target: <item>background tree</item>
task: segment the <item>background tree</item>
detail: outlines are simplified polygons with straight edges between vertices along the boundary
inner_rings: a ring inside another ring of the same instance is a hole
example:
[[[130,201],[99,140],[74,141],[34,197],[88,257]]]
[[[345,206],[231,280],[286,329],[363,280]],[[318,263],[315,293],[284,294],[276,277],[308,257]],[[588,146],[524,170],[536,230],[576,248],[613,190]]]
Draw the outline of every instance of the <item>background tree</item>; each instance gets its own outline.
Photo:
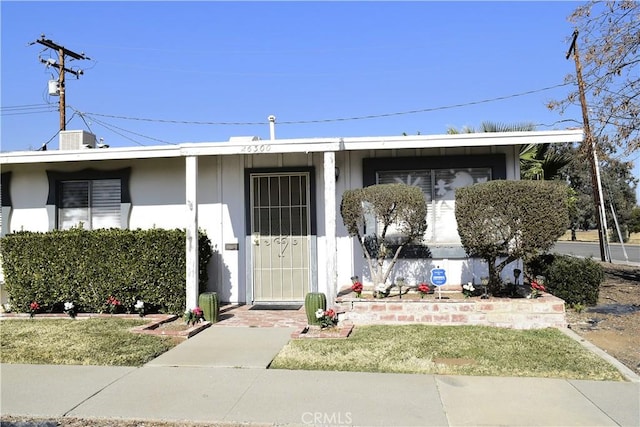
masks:
[[[636,194],[635,190],[638,180],[631,173],[630,167],[628,163],[613,158],[609,158],[602,162],[601,173],[608,227],[611,231],[609,232],[611,241],[619,241],[617,230],[615,228],[617,220],[622,235],[623,241],[627,241],[629,236],[629,225],[632,215],[632,211],[636,204]],[[616,218],[613,217],[614,211]]]
[[[400,253],[405,245],[422,239],[427,227],[426,221],[427,209],[426,197],[418,187],[402,184],[379,184],[360,189],[348,190],[344,192],[340,208],[342,218],[350,236],[356,237],[362,249],[368,264],[375,291],[379,292],[386,288],[386,282],[397,260]],[[365,240],[365,227],[367,219],[375,219],[377,225],[374,230],[366,230],[367,234],[374,234],[373,239]],[[390,256],[391,260],[385,269],[385,259]],[[390,253],[391,247],[395,248],[393,253]]]
[[[525,263],[540,252],[550,249],[556,241],[566,230],[569,222],[566,185],[551,181],[507,181],[497,180],[457,189],[455,213],[462,245],[469,256],[482,258],[487,262],[489,270],[489,292],[495,295],[500,291],[501,285],[500,275],[505,266],[522,258]]]
[[[632,163],[620,160],[610,155],[604,150],[606,155],[600,163],[601,180],[603,187],[603,194],[608,227],[613,231],[609,233],[617,240],[617,233],[613,228],[615,224],[610,207],[613,205],[617,220],[623,230],[625,230],[624,237],[628,237],[629,222],[632,217],[632,211],[637,202],[635,190],[639,180],[632,175]],[[571,217],[571,226],[583,230],[593,229],[596,225],[595,212],[592,195],[593,190],[591,181],[590,168],[584,166],[589,163],[588,154],[578,148],[575,144],[568,143],[554,147],[553,150],[560,154],[572,159],[560,172],[558,179],[568,184],[575,192],[576,199],[575,210]],[[608,147],[604,144],[600,144],[604,148]]]
[[[640,207],[634,207],[632,210],[631,214],[631,218],[629,222],[629,231],[632,233],[640,233]]]
[[[594,137],[603,143],[610,143],[624,149],[626,155],[640,147],[640,2],[627,0],[623,1],[591,1],[577,8],[569,18],[579,32],[578,46],[580,50],[581,62],[591,126]],[[550,102],[548,107],[563,112],[571,105],[579,103],[578,90],[577,86],[564,100]],[[576,82],[575,76],[567,75],[566,82]]]

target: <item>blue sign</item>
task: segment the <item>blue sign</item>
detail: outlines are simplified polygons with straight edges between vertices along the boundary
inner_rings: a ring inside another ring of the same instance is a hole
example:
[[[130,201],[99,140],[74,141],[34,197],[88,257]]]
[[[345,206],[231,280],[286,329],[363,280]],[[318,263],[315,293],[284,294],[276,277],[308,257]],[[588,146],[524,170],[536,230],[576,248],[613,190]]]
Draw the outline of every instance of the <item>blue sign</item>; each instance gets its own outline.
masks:
[[[433,285],[438,286],[442,286],[447,283],[446,282],[446,273],[444,269],[439,268],[435,268],[431,270],[431,281]]]

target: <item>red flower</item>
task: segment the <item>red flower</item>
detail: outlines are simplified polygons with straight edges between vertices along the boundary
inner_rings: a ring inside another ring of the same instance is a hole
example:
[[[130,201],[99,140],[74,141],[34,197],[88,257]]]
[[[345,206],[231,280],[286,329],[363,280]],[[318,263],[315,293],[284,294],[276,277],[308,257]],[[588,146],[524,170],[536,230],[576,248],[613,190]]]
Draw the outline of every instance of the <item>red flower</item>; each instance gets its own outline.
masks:
[[[325,316],[326,316],[332,319],[333,318],[334,318],[336,314],[334,310],[332,309],[330,309],[325,312]]]
[[[537,283],[539,282],[533,281],[531,283],[531,287],[536,290],[544,292],[546,290],[544,286],[544,285]]]
[[[30,310],[32,311],[36,311],[40,309],[40,305],[35,301],[33,301],[30,305]]]
[[[357,281],[355,282],[354,282],[351,288],[354,292],[358,293],[362,292],[363,288],[363,286],[361,282]]]
[[[421,283],[418,287],[418,291],[422,293],[428,293],[430,292],[430,288],[429,285],[425,284],[426,283]]]
[[[193,310],[194,315],[198,316],[196,317],[201,317],[203,314],[203,312],[201,308],[199,307],[195,307]]]
[[[107,299],[107,304],[115,306],[117,306],[121,305],[121,302],[119,300],[112,296],[109,296],[108,301]]]

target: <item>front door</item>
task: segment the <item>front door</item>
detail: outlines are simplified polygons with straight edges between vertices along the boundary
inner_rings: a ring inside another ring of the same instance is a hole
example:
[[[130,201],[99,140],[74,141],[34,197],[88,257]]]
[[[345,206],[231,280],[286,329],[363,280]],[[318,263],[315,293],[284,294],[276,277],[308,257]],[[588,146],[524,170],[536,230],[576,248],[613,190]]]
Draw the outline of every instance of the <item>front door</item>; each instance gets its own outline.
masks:
[[[310,178],[308,172],[283,173],[251,174],[251,217],[253,297],[254,302],[266,302],[303,301],[305,295],[310,289],[310,203],[309,198]]]

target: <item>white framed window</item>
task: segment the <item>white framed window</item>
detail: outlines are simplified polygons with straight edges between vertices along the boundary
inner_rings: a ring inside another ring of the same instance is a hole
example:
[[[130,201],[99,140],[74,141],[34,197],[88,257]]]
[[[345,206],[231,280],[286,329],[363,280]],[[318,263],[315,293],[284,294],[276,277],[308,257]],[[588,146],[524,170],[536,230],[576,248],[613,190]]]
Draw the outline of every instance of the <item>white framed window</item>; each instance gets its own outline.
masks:
[[[121,184],[120,179],[98,179],[96,180],[76,180],[59,182],[58,197],[58,229],[68,229],[82,224],[85,229],[113,228],[121,228]]]
[[[457,224],[455,216],[455,189],[492,180],[492,171],[490,167],[471,167],[467,168],[427,169],[384,170],[376,172],[376,184],[401,183],[419,187],[425,196],[427,203],[427,230],[423,240],[424,244],[437,244],[460,245],[460,239],[457,229]]]
[[[0,174],[0,236],[8,235],[9,229],[9,219],[11,215],[12,205],[10,191],[11,172],[5,172]]]
[[[372,157],[363,159],[363,185],[367,186],[382,183],[400,182],[420,187],[428,203],[427,220],[428,227],[422,242],[414,245],[408,245],[400,256],[406,258],[465,258],[466,254],[461,244],[457,230],[457,223],[455,219],[455,189],[486,180],[506,180],[506,155],[502,153],[485,154],[481,153],[470,153],[463,155],[423,156],[407,157]],[[367,221],[366,229],[370,229],[371,223]]]
[[[131,207],[131,200],[129,186],[131,167],[112,170],[86,169],[71,172],[47,170],[49,189],[46,205],[47,213],[49,220],[49,230],[59,229],[63,230],[81,225],[86,229],[113,228],[128,228],[129,214]]]

